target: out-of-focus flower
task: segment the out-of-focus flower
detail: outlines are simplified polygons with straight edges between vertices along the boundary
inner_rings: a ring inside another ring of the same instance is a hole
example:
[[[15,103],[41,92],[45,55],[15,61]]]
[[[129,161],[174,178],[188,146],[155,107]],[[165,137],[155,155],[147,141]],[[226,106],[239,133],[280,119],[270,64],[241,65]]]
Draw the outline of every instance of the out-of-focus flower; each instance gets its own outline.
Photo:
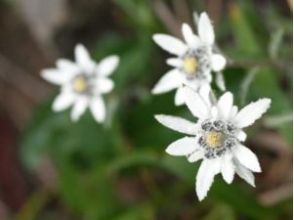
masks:
[[[221,54],[214,52],[214,43],[215,39],[213,27],[206,13],[201,13],[198,23],[198,35],[194,34],[190,26],[187,24],[182,24],[182,32],[185,42],[182,41],[174,37],[164,34],[155,34],[153,37],[154,41],[163,49],[177,57],[167,59],[167,64],[174,68],[164,75],[155,86],[152,91],[153,94],[159,94],[167,92],[174,89],[177,89],[175,100],[175,105],[180,105],[184,104],[184,99],[182,91],[182,85],[187,85],[196,91],[204,85],[210,84],[212,80],[211,71],[219,72],[226,66],[226,59]]]
[[[187,87],[182,90],[185,95],[185,103],[193,115],[198,118],[198,122],[194,123],[178,117],[163,115],[157,115],[156,119],[165,126],[176,131],[186,134],[191,136],[182,138],[172,143],[167,147],[166,152],[171,155],[178,156],[186,156],[189,162],[194,162],[203,159],[198,172],[196,180],[196,192],[200,201],[206,197],[207,193],[213,182],[215,174],[221,173],[225,181],[230,184],[233,180],[235,172],[252,186],[255,186],[253,172],[261,172],[260,165],[256,156],[253,152],[242,144],[246,138],[246,134],[242,129],[251,125],[266,112],[270,105],[271,100],[267,98],[260,99],[246,106],[239,111],[237,107],[233,105],[233,95],[229,92],[224,93],[214,105],[210,100],[209,95],[210,89],[203,87],[199,94]]]
[[[77,121],[89,106],[90,110],[97,122],[103,122],[106,116],[106,109],[104,101],[102,97],[103,94],[108,93],[114,88],[114,82],[107,77],[111,75],[116,68],[119,62],[119,57],[115,55],[109,56],[101,60],[98,64],[93,61],[85,47],[80,44],[75,47],[75,63],[65,59],[59,59],[56,64],[58,68],[54,69],[44,69],[41,74],[44,79],[52,83],[61,87],[61,92],[55,99],[52,106],[53,110],[57,112],[62,111],[72,106],[71,117],[73,121]]]

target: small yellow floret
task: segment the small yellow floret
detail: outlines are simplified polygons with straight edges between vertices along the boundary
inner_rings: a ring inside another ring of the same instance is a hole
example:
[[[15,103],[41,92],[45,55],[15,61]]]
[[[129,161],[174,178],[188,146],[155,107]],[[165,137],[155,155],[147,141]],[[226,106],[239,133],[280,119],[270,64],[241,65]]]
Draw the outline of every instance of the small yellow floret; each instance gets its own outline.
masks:
[[[211,131],[207,133],[206,138],[206,142],[209,147],[214,148],[218,147],[218,146],[222,145],[224,138],[224,136],[222,132],[212,131]]]
[[[184,57],[183,64],[183,68],[186,73],[191,74],[196,73],[198,66],[198,62],[196,58],[194,57],[186,57],[185,59]]]
[[[88,86],[87,79],[86,81],[85,77],[79,76],[80,77],[76,77],[73,82],[73,87],[75,91],[79,92],[83,92],[87,90]]]

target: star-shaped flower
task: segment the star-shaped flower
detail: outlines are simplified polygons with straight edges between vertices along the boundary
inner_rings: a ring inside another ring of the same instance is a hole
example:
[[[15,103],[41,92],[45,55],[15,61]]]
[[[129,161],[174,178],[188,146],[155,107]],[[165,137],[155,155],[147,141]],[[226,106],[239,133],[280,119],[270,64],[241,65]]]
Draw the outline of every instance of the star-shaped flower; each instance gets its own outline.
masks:
[[[93,61],[85,47],[79,44],[75,48],[75,55],[76,63],[65,59],[59,59],[56,64],[58,68],[54,69],[44,69],[41,74],[44,79],[52,83],[61,87],[61,92],[55,99],[52,106],[53,110],[59,112],[73,106],[71,112],[71,117],[73,121],[77,121],[86,110],[89,107],[93,115],[97,122],[104,122],[106,115],[106,110],[104,101],[102,97],[103,94],[108,93],[114,88],[114,82],[107,77],[111,75],[116,68],[119,62],[119,57],[115,55],[109,56],[101,60],[98,64]]]
[[[206,13],[201,13],[198,24],[198,35],[194,34],[190,26],[187,24],[182,24],[182,32],[185,42],[182,41],[174,37],[164,34],[155,34],[153,37],[154,40],[160,47],[176,57],[167,59],[167,64],[173,67],[173,69],[166,73],[155,86],[152,91],[153,94],[161,94],[172,90],[177,89],[175,97],[175,104],[180,105],[184,104],[184,100],[182,92],[182,85],[187,85],[196,91],[204,85],[210,84],[212,80],[211,71],[220,71],[226,66],[226,59],[221,54],[214,52],[214,43],[215,39],[213,27]]]
[[[189,135],[172,143],[167,147],[166,152],[171,155],[178,156],[186,156],[189,162],[194,162],[203,159],[199,169],[196,180],[196,192],[200,201],[205,198],[209,189],[213,182],[215,174],[221,173],[225,181],[230,184],[233,180],[235,172],[252,186],[255,186],[253,172],[261,172],[260,165],[256,156],[251,150],[242,144],[246,138],[246,134],[243,129],[251,125],[266,112],[270,105],[271,100],[267,98],[260,99],[247,105],[239,111],[237,107],[233,105],[233,95],[229,92],[224,93],[214,105],[210,100],[209,95],[210,89],[202,88],[199,94],[187,87],[182,90],[185,95],[185,102],[190,111],[198,119],[197,124],[179,117],[163,115],[157,115],[156,119],[165,126],[176,131]]]

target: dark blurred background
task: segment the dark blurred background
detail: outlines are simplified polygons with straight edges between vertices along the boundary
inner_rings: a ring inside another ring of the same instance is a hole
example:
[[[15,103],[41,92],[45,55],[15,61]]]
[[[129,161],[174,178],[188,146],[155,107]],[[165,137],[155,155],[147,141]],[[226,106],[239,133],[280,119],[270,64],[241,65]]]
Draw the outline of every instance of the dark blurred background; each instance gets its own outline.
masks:
[[[292,0],[202,0],[4,0],[0,0],[0,219],[42,220],[59,219],[65,220],[126,219],[212,219],[292,219],[292,63],[293,46],[292,41]],[[228,90],[232,91],[239,106],[263,96],[272,98],[273,105],[269,113],[253,127],[248,130],[249,138],[246,144],[256,152],[261,161],[263,173],[256,175],[256,189],[235,178],[233,185],[226,185],[219,177],[204,202],[198,203],[194,189],[194,185],[198,164],[190,164],[183,158],[172,158],[164,153],[165,147],[179,136],[157,124],[153,118],[153,114],[164,113],[190,116],[186,109],[173,107],[173,92],[153,98],[148,91],[168,68],[165,64],[166,53],[160,50],[151,40],[152,33],[162,32],[181,37],[180,28],[182,22],[193,24],[192,11],[207,11],[214,23],[217,43],[229,60],[229,65],[224,74]],[[117,88],[107,99],[109,115],[105,126],[97,125],[88,113],[77,123],[71,123],[67,112],[54,114],[49,107],[58,90],[40,78],[40,70],[54,66],[55,60],[60,57],[73,58],[73,48],[78,43],[84,43],[97,61],[101,58],[110,54],[121,55],[121,65],[113,77]]]

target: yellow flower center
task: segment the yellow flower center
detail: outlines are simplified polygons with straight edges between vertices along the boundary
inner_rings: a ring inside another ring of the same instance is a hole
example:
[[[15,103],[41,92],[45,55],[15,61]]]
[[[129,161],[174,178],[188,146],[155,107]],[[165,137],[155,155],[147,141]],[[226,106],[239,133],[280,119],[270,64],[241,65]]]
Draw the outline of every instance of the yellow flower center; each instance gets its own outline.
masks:
[[[183,68],[186,73],[191,74],[196,73],[198,66],[198,62],[196,58],[194,57],[185,57],[183,61]]]
[[[88,88],[88,83],[85,77],[81,76],[79,76],[75,78],[73,82],[73,87],[76,92],[85,92]]]
[[[206,141],[207,145],[211,148],[215,148],[221,146],[224,140],[224,134],[221,132],[213,131],[211,131],[207,133],[206,137]]]

